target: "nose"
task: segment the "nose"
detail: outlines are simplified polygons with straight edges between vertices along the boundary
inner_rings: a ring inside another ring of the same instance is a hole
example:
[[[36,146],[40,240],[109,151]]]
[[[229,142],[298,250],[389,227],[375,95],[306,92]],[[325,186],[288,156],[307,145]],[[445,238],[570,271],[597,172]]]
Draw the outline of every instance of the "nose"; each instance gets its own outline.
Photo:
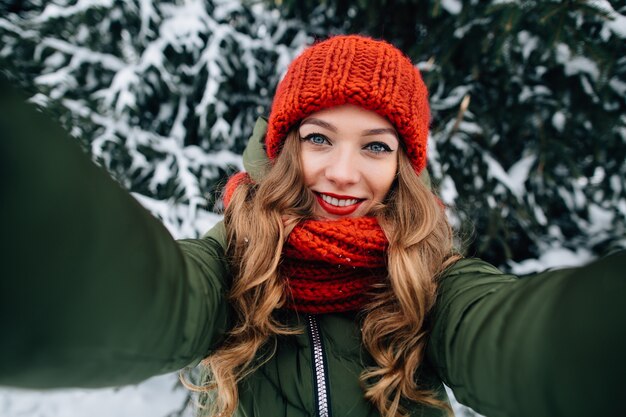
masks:
[[[338,186],[345,186],[354,184],[359,181],[360,176],[358,156],[349,150],[345,149],[338,149],[335,153],[334,158],[330,159],[325,171],[326,178],[331,182]]]

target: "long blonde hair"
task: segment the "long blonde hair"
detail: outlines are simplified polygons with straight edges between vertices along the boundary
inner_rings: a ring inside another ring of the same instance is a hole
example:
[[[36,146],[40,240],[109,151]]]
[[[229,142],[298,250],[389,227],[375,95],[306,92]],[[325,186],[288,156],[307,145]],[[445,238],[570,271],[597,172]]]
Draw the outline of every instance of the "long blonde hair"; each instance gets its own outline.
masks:
[[[284,242],[288,233],[296,223],[311,216],[315,196],[304,185],[300,155],[300,141],[297,131],[292,131],[285,140],[284,147],[266,176],[256,184],[242,184],[237,188],[225,213],[225,224],[228,235],[227,253],[233,277],[233,284],[229,297],[236,315],[233,326],[222,345],[201,363],[210,370],[211,380],[206,386],[185,385],[196,391],[213,392],[211,410],[214,415],[231,416],[235,412],[238,401],[238,382],[271,357],[275,349],[276,336],[300,333],[301,329],[291,328],[278,321],[274,313],[286,304],[285,280],[277,272]],[[404,412],[400,404],[402,398],[430,406],[448,408],[446,403],[436,398],[435,394],[416,386],[415,373],[423,360],[427,334],[424,320],[435,302],[438,274],[455,259],[452,234],[441,205],[415,172],[404,152],[400,152],[397,179],[386,201],[371,214],[376,216],[389,241],[388,262],[389,281],[380,288],[372,302],[366,307],[362,328],[363,342],[378,366],[364,370],[361,376],[366,398],[373,403],[384,417],[402,416]]]

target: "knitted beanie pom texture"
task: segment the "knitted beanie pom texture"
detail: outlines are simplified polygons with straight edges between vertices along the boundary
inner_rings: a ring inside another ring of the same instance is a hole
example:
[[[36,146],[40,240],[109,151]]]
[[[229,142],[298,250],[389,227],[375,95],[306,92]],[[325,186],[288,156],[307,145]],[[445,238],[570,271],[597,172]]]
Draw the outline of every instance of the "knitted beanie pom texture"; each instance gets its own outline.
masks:
[[[333,37],[309,47],[291,63],[285,76],[279,84],[273,101],[265,143],[268,156],[272,161],[278,155],[288,132],[307,116],[322,109],[345,104],[353,104],[375,112],[386,118],[393,124],[400,136],[415,171],[419,174],[426,165],[427,141],[430,116],[427,91],[419,71],[402,52],[389,43],[358,35],[342,35]]]

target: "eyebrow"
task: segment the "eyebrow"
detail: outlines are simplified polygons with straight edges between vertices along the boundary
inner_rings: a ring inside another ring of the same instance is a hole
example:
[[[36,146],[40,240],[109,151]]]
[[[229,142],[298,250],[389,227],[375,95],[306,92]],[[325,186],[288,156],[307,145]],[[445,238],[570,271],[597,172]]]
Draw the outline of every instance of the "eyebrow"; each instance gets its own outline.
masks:
[[[399,139],[396,130],[392,128],[376,128],[372,129],[364,130],[361,135],[364,136],[375,136],[385,134],[389,134],[393,135],[397,139]],[[337,128],[333,125],[325,121],[315,118],[308,118],[303,120],[300,126],[307,124],[311,124],[316,125],[329,130],[337,134]]]
[[[331,124],[322,120],[314,118],[307,118],[301,122],[300,126],[307,124],[311,124],[316,125],[331,131],[335,133],[337,132],[337,129]]]
[[[373,136],[385,134],[390,134],[397,138],[398,138],[398,136],[396,130],[392,128],[378,128],[374,129],[371,129],[363,131],[362,136]]]

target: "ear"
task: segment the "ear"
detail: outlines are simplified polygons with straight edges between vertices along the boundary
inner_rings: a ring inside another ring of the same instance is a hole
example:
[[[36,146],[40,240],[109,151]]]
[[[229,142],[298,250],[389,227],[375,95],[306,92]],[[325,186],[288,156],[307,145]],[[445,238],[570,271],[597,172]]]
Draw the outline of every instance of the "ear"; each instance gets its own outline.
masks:
[[[253,131],[253,133],[249,140],[243,155],[243,163],[246,171],[254,182],[259,182],[266,174],[270,166],[270,162],[267,156],[264,145],[268,122],[265,117],[259,117],[256,122]]]

